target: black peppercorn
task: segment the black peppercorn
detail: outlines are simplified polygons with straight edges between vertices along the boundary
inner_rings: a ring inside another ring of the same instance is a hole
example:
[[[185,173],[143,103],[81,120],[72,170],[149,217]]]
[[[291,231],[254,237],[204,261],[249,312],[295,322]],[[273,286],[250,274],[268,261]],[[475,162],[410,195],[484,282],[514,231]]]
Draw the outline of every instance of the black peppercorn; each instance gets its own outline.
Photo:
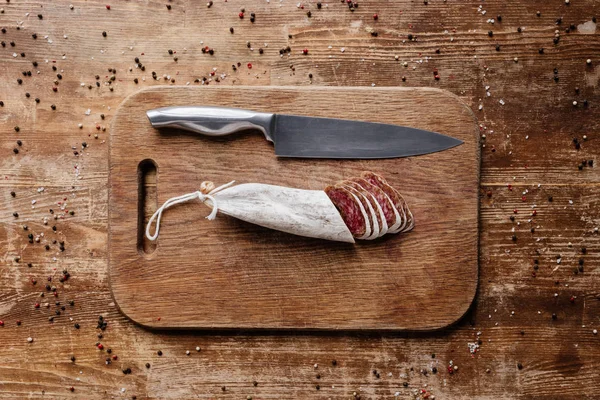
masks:
[[[39,14],[37,15],[40,20],[43,19],[43,15],[41,14]]]
[[[74,326],[75,329],[80,329],[80,324],[79,323],[75,323]]]
[[[498,22],[501,22],[502,20],[502,16],[500,15],[498,15],[496,19],[497,19]]]
[[[495,51],[500,51],[501,48],[500,45],[496,45],[495,49],[497,50]]]
[[[20,78],[18,78],[17,81],[20,86],[22,83],[22,79]]]
[[[264,52],[265,51],[261,48],[259,48],[259,54],[263,54]]]
[[[230,27],[229,30],[232,35],[234,32],[234,28],[232,27]]]
[[[488,31],[488,36],[491,37],[493,36],[493,31],[489,30],[491,31]]]
[[[544,48],[540,48],[539,50],[539,54],[543,54],[544,52]]]
[[[520,371],[523,367],[523,366],[520,362],[518,364],[517,362],[517,367]]]
[[[517,30],[518,33],[521,33],[522,32],[522,28],[520,27],[518,27]]]
[[[103,31],[102,34],[103,37],[107,37],[107,32],[105,31]]]
[[[157,350],[157,355],[160,356],[164,355],[163,354],[161,350],[159,350],[158,352]]]
[[[321,9],[322,7],[322,3],[320,2],[319,1],[316,5],[318,9]]]
[[[557,319],[557,316],[554,312],[552,315],[552,319],[555,320]]]
[[[172,10],[170,9],[172,8],[170,4],[167,4],[166,7],[168,10]]]

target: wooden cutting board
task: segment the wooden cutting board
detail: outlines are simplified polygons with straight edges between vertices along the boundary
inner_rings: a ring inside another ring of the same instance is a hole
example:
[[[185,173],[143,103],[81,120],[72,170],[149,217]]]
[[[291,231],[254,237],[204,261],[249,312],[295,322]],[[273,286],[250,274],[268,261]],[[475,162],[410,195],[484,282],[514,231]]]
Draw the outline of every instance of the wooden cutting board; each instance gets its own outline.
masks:
[[[120,107],[112,125],[110,141],[109,246],[110,283],[115,302],[124,314],[141,325],[156,328],[250,328],[367,330],[434,330],[450,325],[466,313],[475,295],[478,279],[478,188],[480,163],[477,124],[472,111],[455,96],[447,92],[428,88],[280,87],[203,87],[153,87],[128,97]],[[148,242],[142,235],[147,218],[168,198],[197,190],[203,180],[213,180],[217,186],[235,179],[239,183],[256,182],[306,189],[321,189],[338,180],[358,175],[365,170],[377,171],[404,195],[417,221],[413,232],[385,236],[375,241],[347,244],[300,237],[255,226],[221,214],[212,222],[204,218],[210,210],[197,201],[169,209],[163,216],[158,244]],[[247,133],[216,139],[176,130],[159,131],[152,128],[144,112],[151,108],[176,105],[210,105],[244,108],[259,111],[325,117],[334,117],[405,125],[440,132],[463,140],[465,144],[443,152],[410,158],[378,160],[277,159],[272,145],[259,133]]]

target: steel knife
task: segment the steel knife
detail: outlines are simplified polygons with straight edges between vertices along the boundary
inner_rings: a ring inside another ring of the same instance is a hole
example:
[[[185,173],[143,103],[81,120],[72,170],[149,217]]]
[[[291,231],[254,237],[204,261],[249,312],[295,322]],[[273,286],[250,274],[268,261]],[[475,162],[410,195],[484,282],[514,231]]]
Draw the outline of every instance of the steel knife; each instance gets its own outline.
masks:
[[[246,130],[257,130],[263,133],[266,139],[274,144],[275,154],[280,157],[349,159],[373,159],[406,157],[427,154],[442,151],[460,145],[463,141],[438,133],[405,126],[341,119],[266,113],[233,108],[194,106],[177,106],[153,109],[146,112],[152,126],[157,128],[168,127],[177,128],[210,136],[223,136]]]

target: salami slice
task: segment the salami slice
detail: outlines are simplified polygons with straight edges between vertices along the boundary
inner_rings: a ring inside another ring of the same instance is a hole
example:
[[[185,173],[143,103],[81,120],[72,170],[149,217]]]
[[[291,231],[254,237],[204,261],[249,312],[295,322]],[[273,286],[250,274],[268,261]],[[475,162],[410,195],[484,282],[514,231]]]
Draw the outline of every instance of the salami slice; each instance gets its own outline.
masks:
[[[410,230],[414,227],[414,218],[406,202],[402,196],[397,190],[387,183],[385,179],[377,174],[369,171],[365,171],[360,175],[370,183],[377,186],[385,192],[392,201],[397,210],[404,216],[404,222],[392,233],[403,232]]]
[[[352,182],[346,181],[338,183],[347,188],[354,194],[359,198],[368,215],[371,229],[371,235],[363,239],[368,240],[372,240],[378,238],[380,235],[380,219],[377,211],[376,211],[369,194],[364,192],[360,186],[356,185]]]
[[[359,239],[370,240],[374,239],[378,237],[379,229],[379,225],[376,216],[375,212],[367,197],[365,196],[358,190],[353,187],[340,182],[338,182],[338,186],[339,185],[345,188],[351,192],[359,201],[363,207],[367,215],[367,219],[370,233],[369,235],[366,234],[362,237]]]
[[[377,200],[373,195],[373,194],[366,189],[360,184],[353,179],[349,179],[342,182],[342,184],[349,186],[353,188],[359,192],[368,202],[368,206],[369,210],[373,215],[373,233],[370,239],[374,239],[385,235],[388,231],[388,226],[383,211],[380,206]]]
[[[380,188],[372,184],[363,178],[351,178],[350,180],[356,183],[369,192],[373,197],[377,203],[380,214],[383,215],[386,228],[384,234],[388,232],[391,233],[395,233],[398,228],[402,223],[402,217],[387,194]]]
[[[324,191],[337,209],[346,225],[354,237],[361,239],[365,239],[371,235],[371,227],[367,213],[362,203],[356,195],[347,188],[337,185],[332,186],[328,186]]]

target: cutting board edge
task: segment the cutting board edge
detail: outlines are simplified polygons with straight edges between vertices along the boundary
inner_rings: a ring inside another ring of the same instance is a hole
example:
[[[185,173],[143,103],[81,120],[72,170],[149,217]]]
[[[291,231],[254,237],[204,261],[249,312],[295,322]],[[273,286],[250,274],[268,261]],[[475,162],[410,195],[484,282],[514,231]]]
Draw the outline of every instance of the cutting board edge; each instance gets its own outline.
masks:
[[[477,256],[475,268],[476,279],[469,286],[469,301],[460,309],[444,322],[416,328],[393,326],[385,326],[360,329],[330,326],[323,328],[309,328],[302,326],[260,326],[240,325],[232,326],[224,324],[200,327],[184,325],[165,325],[157,324],[158,320],[144,323],[135,318],[135,311],[129,312],[121,306],[112,284],[113,272],[110,247],[111,239],[110,214],[108,220],[108,234],[109,238],[107,251],[109,268],[108,278],[111,295],[116,306],[126,317],[136,324],[146,329],[159,331],[164,330],[224,331],[249,330],[262,332],[293,331],[301,330],[307,332],[345,332],[349,333],[372,332],[390,333],[395,332],[435,332],[451,326],[461,320],[471,309],[478,292],[480,255],[479,247],[480,235],[480,202],[477,200],[476,243],[476,252]],[[477,117],[471,108],[458,96],[446,90],[428,87],[377,87],[379,88],[346,86],[334,88],[338,90],[347,91],[384,92],[421,91],[436,92],[457,102],[467,113],[473,121],[476,148],[477,178],[477,186],[479,186],[480,179],[481,151]],[[198,88],[182,85],[144,88],[126,97],[118,106],[110,128],[110,134],[108,162],[111,166],[112,147],[114,127],[127,104],[147,92],[159,92],[176,89],[193,90]],[[225,88],[258,90],[265,89],[271,90],[275,89],[299,91],[306,89],[304,87],[292,86],[251,86],[237,87],[229,86]],[[109,215],[111,212],[110,208],[112,187],[111,180],[112,174],[109,173],[108,189],[109,199]],[[332,90],[330,86],[314,86],[310,90]],[[219,90],[216,88],[205,88],[209,90]]]
[[[120,304],[111,284],[110,287],[111,296],[118,310],[126,317],[137,325],[145,329],[153,331],[167,331],[172,330],[183,331],[230,332],[242,330],[257,332],[292,332],[297,331],[321,333],[330,332],[342,332],[350,334],[354,333],[358,334],[366,332],[375,333],[409,333],[413,332],[418,333],[434,333],[452,326],[464,318],[468,313],[472,307],[478,291],[479,275],[479,260],[477,263],[477,279],[469,289],[472,293],[470,299],[466,307],[459,309],[457,313],[450,318],[442,323],[429,325],[416,328],[412,327],[386,326],[370,328],[352,328],[331,326],[320,328],[307,327],[298,325],[296,326],[256,326],[236,324],[235,326],[226,324],[207,326],[201,327],[189,325],[174,325],[170,322],[169,325],[161,325],[158,319],[151,322],[141,322],[133,316],[134,313],[126,311]]]

